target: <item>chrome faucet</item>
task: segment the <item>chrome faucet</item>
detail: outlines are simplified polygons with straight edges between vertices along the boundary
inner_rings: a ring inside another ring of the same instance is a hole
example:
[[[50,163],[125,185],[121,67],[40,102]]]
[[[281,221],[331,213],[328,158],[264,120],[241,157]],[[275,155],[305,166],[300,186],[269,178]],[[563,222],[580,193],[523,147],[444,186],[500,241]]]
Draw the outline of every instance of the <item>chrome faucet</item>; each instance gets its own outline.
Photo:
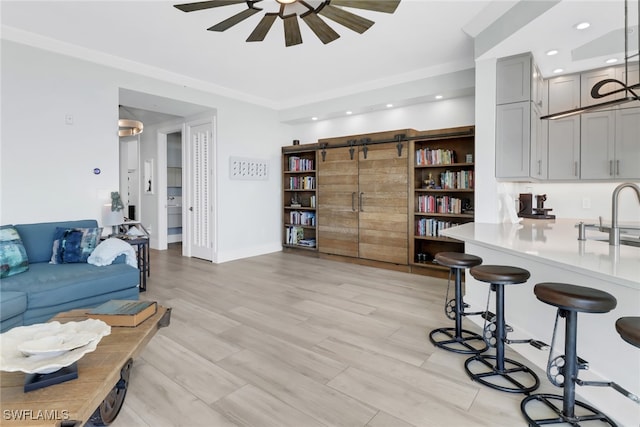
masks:
[[[617,186],[614,190],[612,196],[612,220],[611,227],[609,231],[609,245],[616,246],[620,246],[620,228],[618,224],[618,206],[619,194],[621,190],[628,187],[634,189],[638,198],[640,204],[640,188],[637,184],[631,183],[624,183]]]

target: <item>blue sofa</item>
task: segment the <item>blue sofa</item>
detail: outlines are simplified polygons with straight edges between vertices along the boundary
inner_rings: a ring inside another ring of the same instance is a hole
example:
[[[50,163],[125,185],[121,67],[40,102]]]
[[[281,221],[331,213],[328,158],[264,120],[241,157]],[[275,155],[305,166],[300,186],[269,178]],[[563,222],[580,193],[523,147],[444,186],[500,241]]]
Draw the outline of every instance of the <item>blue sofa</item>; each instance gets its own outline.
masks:
[[[19,234],[26,251],[29,267],[27,271],[0,279],[0,333],[16,326],[44,322],[61,312],[77,308],[93,307],[112,299],[126,299],[137,300],[139,296],[139,270],[125,263],[124,256],[119,257],[111,265],[97,266],[87,263],[51,264],[52,250],[56,227],[73,228],[94,228],[98,226],[96,220],[78,220],[71,221],[13,225]]]

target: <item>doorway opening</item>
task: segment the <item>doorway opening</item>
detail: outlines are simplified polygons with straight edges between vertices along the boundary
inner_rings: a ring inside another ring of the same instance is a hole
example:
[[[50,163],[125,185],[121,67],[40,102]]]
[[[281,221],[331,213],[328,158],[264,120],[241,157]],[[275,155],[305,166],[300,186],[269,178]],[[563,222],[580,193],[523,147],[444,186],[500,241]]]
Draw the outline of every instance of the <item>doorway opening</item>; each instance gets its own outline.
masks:
[[[167,235],[167,243],[170,245],[174,243],[181,243],[183,239],[183,184],[182,143],[182,131],[167,134]]]

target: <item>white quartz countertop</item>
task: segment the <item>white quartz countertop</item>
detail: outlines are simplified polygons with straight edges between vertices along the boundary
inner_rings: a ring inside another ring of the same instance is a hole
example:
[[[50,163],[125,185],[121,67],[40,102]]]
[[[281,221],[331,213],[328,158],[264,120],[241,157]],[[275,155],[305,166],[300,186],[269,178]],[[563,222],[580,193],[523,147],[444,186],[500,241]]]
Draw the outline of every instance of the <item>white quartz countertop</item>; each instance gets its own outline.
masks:
[[[539,220],[534,219],[523,219],[521,223],[513,224],[469,223],[441,231],[445,236],[514,254],[583,274],[587,274],[617,283],[640,291],[640,247],[624,246],[610,246],[607,241],[600,241],[596,239],[608,239],[608,234],[593,230],[586,230],[587,241],[578,241],[578,230],[575,226],[581,220],[571,219]]]

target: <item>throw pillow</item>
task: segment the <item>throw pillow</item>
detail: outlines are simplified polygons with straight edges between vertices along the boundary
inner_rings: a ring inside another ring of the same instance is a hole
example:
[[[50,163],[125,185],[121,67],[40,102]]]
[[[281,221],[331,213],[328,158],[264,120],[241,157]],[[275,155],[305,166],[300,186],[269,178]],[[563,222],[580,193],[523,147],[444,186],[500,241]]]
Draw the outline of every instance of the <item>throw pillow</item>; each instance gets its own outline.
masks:
[[[4,278],[27,271],[29,267],[26,251],[18,232],[13,226],[8,225],[0,227],[0,278]]]
[[[98,244],[102,232],[102,228],[67,228],[57,227],[54,234],[51,263],[53,264],[70,263],[85,263]]]

